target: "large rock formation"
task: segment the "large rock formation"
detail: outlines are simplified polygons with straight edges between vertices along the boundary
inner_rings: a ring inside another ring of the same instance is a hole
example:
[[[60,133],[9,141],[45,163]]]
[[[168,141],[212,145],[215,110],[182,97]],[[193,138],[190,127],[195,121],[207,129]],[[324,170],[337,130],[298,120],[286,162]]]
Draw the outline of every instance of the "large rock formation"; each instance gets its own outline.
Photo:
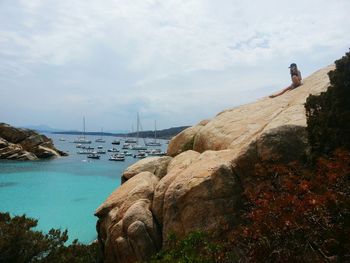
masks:
[[[252,180],[252,172],[256,164],[262,161],[271,161],[286,162],[302,157],[307,149],[306,122],[304,104],[308,94],[316,94],[326,90],[329,84],[327,73],[334,67],[329,66],[308,77],[302,86],[274,99],[264,98],[256,102],[224,111],[211,120],[206,120],[193,127],[186,129],[170,141],[167,154],[172,157],[147,159],[140,161],[125,171],[123,177],[126,182],[119,188],[97,209],[96,214],[99,218],[97,228],[100,243],[104,251],[105,261],[110,262],[132,262],[145,260],[162,247],[167,246],[167,237],[172,233],[181,238],[196,230],[208,232],[213,237],[223,237],[240,222],[239,206],[240,208],[243,180]]]
[[[62,156],[66,155],[65,153],[56,149],[51,140],[44,135],[41,135],[34,131],[33,130],[16,128],[4,123],[0,123],[0,159],[17,160],[35,160],[43,158],[49,158],[58,156]]]

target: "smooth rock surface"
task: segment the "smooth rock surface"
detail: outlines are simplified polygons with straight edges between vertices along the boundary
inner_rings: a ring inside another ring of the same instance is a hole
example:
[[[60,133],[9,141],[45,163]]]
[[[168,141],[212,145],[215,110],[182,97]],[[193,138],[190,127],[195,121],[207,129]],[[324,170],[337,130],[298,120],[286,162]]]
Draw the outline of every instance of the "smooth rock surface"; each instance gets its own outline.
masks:
[[[267,133],[275,128],[287,125],[293,125],[306,127],[306,121],[304,104],[309,94],[318,94],[326,89],[329,85],[329,81],[327,73],[334,68],[334,64],[316,72],[307,78],[303,80],[303,85],[278,97],[272,99],[268,97],[263,98],[256,102],[226,110],[220,113],[206,124],[202,126],[197,125],[185,130],[172,139],[169,144],[168,154],[174,156],[184,151],[183,146],[190,138],[194,140],[192,146],[185,150],[192,149],[199,152],[203,152],[207,150],[215,150],[232,149],[236,151],[240,150],[263,134]]]
[[[169,186],[181,172],[185,169],[192,163],[199,158],[200,154],[197,152],[190,150],[178,155],[172,159],[168,166],[167,173],[159,182],[156,187],[154,195],[152,207],[152,211],[158,223],[161,225],[163,224],[163,209],[164,197],[167,190]]]
[[[153,199],[154,191],[155,187],[159,180],[157,176],[149,172],[141,172],[128,180],[109,196],[105,202],[97,209],[95,214],[99,219],[97,224],[98,236],[103,252],[105,262],[131,262],[145,260],[151,255],[158,251],[161,245],[161,232],[156,223],[150,209],[150,205]]]
[[[132,177],[142,172],[147,171],[152,173],[160,178],[162,178],[166,173],[168,164],[172,158],[168,156],[164,156],[162,157],[150,157],[143,159],[140,160],[126,169],[123,173],[122,179],[122,183],[123,183]]]

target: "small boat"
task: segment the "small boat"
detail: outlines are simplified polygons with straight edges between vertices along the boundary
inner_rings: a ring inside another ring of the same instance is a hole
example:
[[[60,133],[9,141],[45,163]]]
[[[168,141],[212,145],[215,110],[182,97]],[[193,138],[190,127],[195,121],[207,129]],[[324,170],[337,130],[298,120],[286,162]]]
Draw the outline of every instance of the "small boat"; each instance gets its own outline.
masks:
[[[132,156],[132,153],[127,151],[125,151],[122,153],[126,156]]]
[[[156,120],[155,122],[154,136],[154,140],[150,142],[148,142],[147,141],[146,146],[161,146],[161,143],[157,141],[157,135]]]
[[[102,149],[98,149],[97,152],[99,154],[106,154],[106,151]]]
[[[80,148],[87,150],[94,150],[94,147],[88,146],[81,146]]]
[[[137,140],[133,138],[129,138],[125,140],[125,143],[136,143],[137,141]]]
[[[96,152],[95,152],[91,150],[83,150],[76,152],[79,154],[94,154],[95,153],[96,155]]]
[[[89,154],[87,157],[87,158],[94,159],[100,159],[100,155],[99,155],[95,153],[91,153],[93,154]]]
[[[125,161],[125,156],[120,154],[118,154],[110,156],[109,160],[112,161]]]
[[[132,148],[130,144],[128,143],[124,143],[122,147],[122,149],[131,149]]]
[[[118,152],[120,151],[116,148],[111,148],[113,149],[108,149],[108,152]]]
[[[114,140],[114,142],[113,140],[111,144],[116,145],[120,145],[120,140]]]
[[[103,146],[97,146],[97,149],[103,149]]]
[[[75,140],[74,139],[73,143],[84,144],[91,144],[91,141],[84,138],[79,138]]]
[[[133,157],[136,158],[142,159],[148,156],[147,153],[143,152],[138,152],[136,155],[135,153]]]
[[[62,137],[58,139],[60,140],[58,141],[66,141],[66,139]]]
[[[130,148],[133,150],[147,150],[147,147],[146,146],[142,146],[137,144],[135,145],[134,145]]]
[[[153,149],[148,151],[148,155],[153,156],[165,156],[166,154],[166,152],[162,152],[161,149]]]
[[[95,140],[95,142],[103,143],[107,142],[103,139],[103,130],[101,127],[101,137]]]

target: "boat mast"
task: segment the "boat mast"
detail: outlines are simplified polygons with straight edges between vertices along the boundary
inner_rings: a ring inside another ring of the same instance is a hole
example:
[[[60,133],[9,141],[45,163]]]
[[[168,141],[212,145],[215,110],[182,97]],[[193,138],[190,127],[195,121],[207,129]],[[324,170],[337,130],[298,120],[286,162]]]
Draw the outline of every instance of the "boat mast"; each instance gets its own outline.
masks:
[[[137,145],[139,142],[139,114],[137,111]]]
[[[83,138],[85,141],[85,115],[83,118]]]
[[[154,138],[155,143],[157,139],[157,132],[156,119],[155,121],[155,125]]]

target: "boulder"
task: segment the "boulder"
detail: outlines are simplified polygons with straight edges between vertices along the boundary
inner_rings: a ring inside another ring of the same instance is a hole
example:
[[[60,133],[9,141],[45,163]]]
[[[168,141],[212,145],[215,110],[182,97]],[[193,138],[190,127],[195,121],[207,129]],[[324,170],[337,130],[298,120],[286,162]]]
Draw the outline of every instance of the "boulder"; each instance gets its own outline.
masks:
[[[16,128],[4,123],[0,123],[0,137],[12,143],[18,143],[24,140],[28,137],[34,134],[35,134],[35,132],[31,130],[27,129]]]
[[[196,134],[206,125],[211,121],[208,120],[204,120],[202,121],[196,125],[186,129],[174,137],[169,143],[167,151],[167,155],[169,156],[173,156],[173,157],[180,153],[188,150],[192,150]]]
[[[122,183],[123,183],[132,177],[142,172],[147,171],[152,173],[160,178],[162,178],[166,173],[168,164],[172,158],[168,156],[164,156],[162,157],[150,157],[143,159],[142,159],[129,167],[123,172],[122,179]]]
[[[159,182],[156,187],[154,195],[152,207],[152,211],[158,223],[162,226],[163,218],[163,206],[164,196],[169,186],[179,174],[198,158],[200,154],[197,152],[190,150],[178,155],[171,160],[168,166],[167,173]]]
[[[41,135],[32,130],[15,128],[7,124],[0,123],[0,159],[23,160],[35,160],[41,158],[48,158],[68,155],[60,151],[53,146],[52,140],[45,136],[46,135]]]
[[[178,238],[182,238],[192,231],[204,231],[214,236],[218,236],[223,235],[226,229],[233,226],[238,223],[237,213],[240,200],[241,188],[237,177],[234,172],[232,161],[235,157],[233,151],[227,150],[221,151],[207,151],[201,155],[175,178],[168,188],[165,194],[163,204],[163,246],[167,246],[167,239],[170,233],[175,234]]]
[[[150,210],[151,203],[153,199],[154,189],[159,180],[158,176],[146,171],[138,174],[132,177],[111,194],[107,199],[96,211],[95,215],[99,218],[97,226],[99,241],[103,249],[103,253],[105,262],[131,262],[147,260],[153,254],[160,249],[161,243],[161,232]]]

